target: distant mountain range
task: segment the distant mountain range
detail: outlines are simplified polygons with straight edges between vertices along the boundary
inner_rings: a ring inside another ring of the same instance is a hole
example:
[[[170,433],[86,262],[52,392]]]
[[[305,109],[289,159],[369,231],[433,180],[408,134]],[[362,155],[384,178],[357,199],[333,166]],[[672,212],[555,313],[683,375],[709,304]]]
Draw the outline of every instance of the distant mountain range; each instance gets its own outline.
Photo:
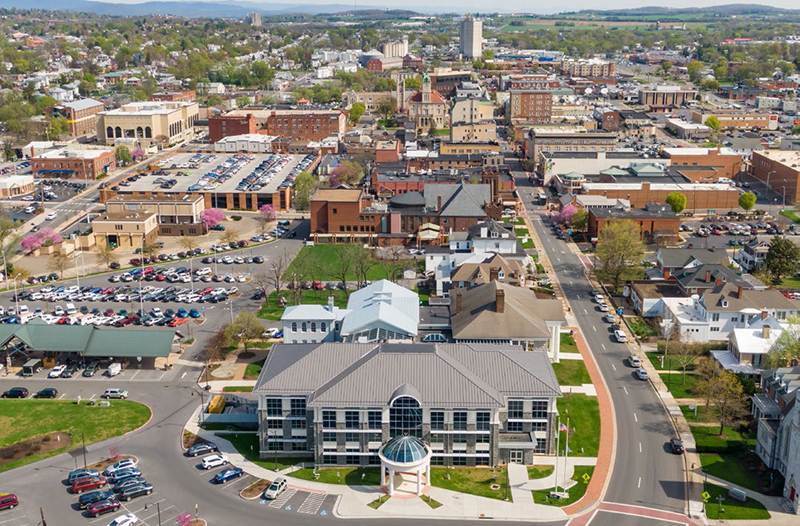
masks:
[[[723,5],[705,7],[675,8],[656,6],[649,6],[634,8],[607,10],[583,10],[578,12],[578,14],[595,14],[607,16],[640,16],[653,15],[674,16],[684,14],[701,14],[738,15],[764,15],[786,13],[798,13],[800,10],[787,9],[775,7],[769,5],[753,4],[727,4]]]

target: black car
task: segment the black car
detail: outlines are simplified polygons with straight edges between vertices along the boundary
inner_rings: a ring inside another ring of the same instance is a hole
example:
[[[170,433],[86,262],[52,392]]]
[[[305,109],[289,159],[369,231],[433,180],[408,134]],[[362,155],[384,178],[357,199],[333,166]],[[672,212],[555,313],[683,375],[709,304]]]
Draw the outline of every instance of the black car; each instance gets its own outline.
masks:
[[[128,477],[121,480],[113,485],[112,490],[115,493],[119,493],[125,489],[137,485],[143,484],[147,481],[140,477]]]
[[[71,365],[67,365],[66,369],[61,373],[61,378],[71,378],[77,370],[79,368],[75,365],[69,364]]]
[[[214,443],[206,442],[202,442],[193,445],[186,450],[186,456],[194,457],[212,452],[218,451],[218,447]]]
[[[253,295],[251,299],[256,300],[260,300],[264,298],[264,294],[262,290],[256,290]]]
[[[115,261],[116,262],[111,262],[109,266],[111,267],[109,268],[116,270],[120,268],[122,268],[121,267],[120,263]]]
[[[133,498],[145,495],[150,495],[153,490],[153,485],[146,483],[142,483],[142,484],[131,486],[124,488],[119,492],[118,497],[121,500],[125,501],[129,501]]]
[[[683,444],[681,440],[677,438],[672,438],[670,441],[670,445],[672,452],[676,454],[680,454],[684,453],[684,448]]]
[[[78,502],[80,509],[86,509],[92,506],[96,502],[104,500],[112,499],[115,497],[114,493],[110,490],[97,490],[81,495]]]
[[[53,388],[46,388],[41,390],[35,394],[35,398],[46,398],[55,399],[58,395],[57,389]]]
[[[98,363],[96,362],[92,362],[85,368],[82,374],[82,376],[87,377],[91,377],[95,375],[97,371],[98,367]]]
[[[6,391],[2,394],[2,398],[27,398],[29,393],[28,389],[23,387],[15,387]]]

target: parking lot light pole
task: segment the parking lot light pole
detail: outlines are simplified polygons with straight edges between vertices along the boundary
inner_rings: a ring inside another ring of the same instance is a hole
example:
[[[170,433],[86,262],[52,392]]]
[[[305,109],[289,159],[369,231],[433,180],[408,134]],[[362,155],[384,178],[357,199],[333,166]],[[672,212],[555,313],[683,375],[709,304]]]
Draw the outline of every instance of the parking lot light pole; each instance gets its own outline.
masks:
[[[76,432],[69,432],[68,434],[71,438],[74,433],[79,433],[81,436],[82,440],[82,444],[84,463],[84,469],[87,469],[88,463],[87,465],[86,449],[85,440],[85,436],[83,432],[79,431],[74,431]]]

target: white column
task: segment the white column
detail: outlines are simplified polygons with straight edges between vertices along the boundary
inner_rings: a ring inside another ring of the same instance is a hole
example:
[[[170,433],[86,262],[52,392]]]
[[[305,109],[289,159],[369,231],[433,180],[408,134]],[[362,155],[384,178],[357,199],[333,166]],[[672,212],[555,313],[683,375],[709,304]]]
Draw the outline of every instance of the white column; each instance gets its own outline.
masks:
[[[385,465],[382,464],[381,467],[381,475],[380,484],[381,486],[385,485],[385,478],[386,470]]]
[[[550,334],[550,342],[549,348],[551,356],[553,363],[559,363],[560,359],[560,332],[558,323],[552,323],[554,324],[547,323]]]
[[[416,475],[417,475],[417,489],[416,491],[417,495],[421,495],[421,473],[422,467],[418,467]]]
[[[390,468],[389,471],[389,495],[392,496],[394,492],[394,480],[393,482],[394,476],[394,470]]]

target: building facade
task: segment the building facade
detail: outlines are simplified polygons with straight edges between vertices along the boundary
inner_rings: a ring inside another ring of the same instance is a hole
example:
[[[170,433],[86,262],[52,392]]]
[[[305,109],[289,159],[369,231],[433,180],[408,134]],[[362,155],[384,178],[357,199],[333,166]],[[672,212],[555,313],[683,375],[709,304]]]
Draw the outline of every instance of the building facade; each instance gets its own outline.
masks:
[[[800,151],[778,150],[766,150],[762,151],[753,151],[750,169],[752,175],[769,186],[772,191],[785,198],[786,202],[795,203],[800,195]]]
[[[69,132],[72,137],[78,137],[95,134],[97,130],[97,114],[104,109],[103,103],[93,99],[81,99],[81,100],[65,103],[51,107],[46,111],[52,118],[62,117],[66,118],[69,126]]]
[[[116,167],[115,150],[102,148],[90,149],[74,149],[70,147],[64,147],[43,152],[31,159],[31,167],[33,175],[41,177],[61,177],[87,179],[95,179],[103,173],[112,173]]]
[[[639,89],[639,104],[649,106],[652,111],[663,111],[681,106],[685,103],[696,98],[697,94],[695,90],[684,89],[679,86],[664,85],[649,89]]]
[[[543,127],[532,129],[526,141],[526,152],[529,159],[539,160],[541,152],[609,152],[616,149],[617,133],[604,131],[591,131],[581,127]]]
[[[416,122],[417,128],[427,132],[433,122],[438,129],[446,128],[449,123],[449,115],[448,106],[441,94],[435,90],[432,90],[430,77],[424,75],[422,81],[422,88],[412,95],[406,103],[407,112],[409,120]]]
[[[267,116],[264,128],[267,134],[294,140],[301,139],[318,141],[330,137],[342,138],[346,130],[346,115],[338,110],[274,110]]]
[[[422,344],[395,343],[361,344],[324,343],[300,345],[277,344],[271,350],[253,392],[258,396],[260,457],[267,458],[274,456],[313,457],[315,464],[331,466],[363,466],[380,464],[378,452],[382,445],[396,437],[415,436],[432,449],[431,464],[449,466],[492,466],[505,462],[533,463],[534,454],[553,454],[558,400],[561,393],[547,355],[540,352],[526,352],[512,345]]]
[[[194,138],[194,126],[199,117],[199,105],[194,102],[133,102],[114,110],[98,112],[97,137],[102,142],[118,145],[136,145],[145,146],[160,145],[164,146],[181,142],[187,142]]]
[[[467,15],[462,21],[460,25],[460,36],[459,51],[462,57],[469,59],[482,57],[482,21],[476,19],[471,15]]]
[[[509,90],[508,113],[507,115],[512,122],[521,122],[535,124],[542,124],[551,122],[552,113],[553,99],[551,90],[547,89],[535,90],[530,89],[526,90]]]
[[[209,142],[215,143],[226,137],[256,134],[256,120],[253,114],[245,115],[226,115],[212,116],[208,118],[209,136]]]

